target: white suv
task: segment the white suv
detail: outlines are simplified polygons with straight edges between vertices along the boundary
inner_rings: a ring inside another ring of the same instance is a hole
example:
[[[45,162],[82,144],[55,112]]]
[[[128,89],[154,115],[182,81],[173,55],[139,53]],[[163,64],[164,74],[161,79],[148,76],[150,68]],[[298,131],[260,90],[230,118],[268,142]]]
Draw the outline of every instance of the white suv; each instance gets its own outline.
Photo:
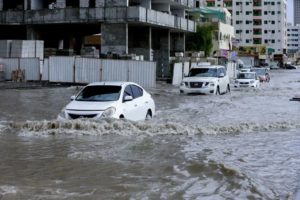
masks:
[[[226,70],[224,66],[216,65],[208,65],[206,66],[201,66],[195,67],[190,69],[189,74],[188,76],[183,79],[180,85],[180,93],[184,93],[187,94],[192,93],[215,94],[223,94],[229,92],[230,92],[229,78],[226,72]]]

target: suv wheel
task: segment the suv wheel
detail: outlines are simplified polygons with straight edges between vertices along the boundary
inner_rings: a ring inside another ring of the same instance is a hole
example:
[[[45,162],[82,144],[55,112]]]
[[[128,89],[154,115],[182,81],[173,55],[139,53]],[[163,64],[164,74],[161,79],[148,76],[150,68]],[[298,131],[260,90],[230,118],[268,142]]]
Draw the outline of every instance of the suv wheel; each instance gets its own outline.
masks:
[[[228,84],[227,86],[226,93],[230,93],[230,85]]]
[[[216,95],[220,95],[220,89],[218,85],[215,93]]]

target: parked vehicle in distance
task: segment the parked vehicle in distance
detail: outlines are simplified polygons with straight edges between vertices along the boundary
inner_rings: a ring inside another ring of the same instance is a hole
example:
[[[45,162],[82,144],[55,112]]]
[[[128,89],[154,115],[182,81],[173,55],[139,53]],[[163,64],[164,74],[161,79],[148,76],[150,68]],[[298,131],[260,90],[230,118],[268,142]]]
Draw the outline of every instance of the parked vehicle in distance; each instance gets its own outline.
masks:
[[[229,78],[226,72],[226,70],[224,66],[218,65],[208,65],[204,66],[198,66],[190,69],[188,76],[184,78],[183,79],[180,85],[180,93],[189,94],[193,93],[206,94],[222,94],[230,92]]]
[[[252,67],[251,65],[243,65],[239,68],[239,72],[250,72]]]
[[[252,68],[251,70],[252,72],[256,72],[256,73],[258,77],[260,82],[268,82],[270,81],[270,77],[269,70],[268,68]]]
[[[258,88],[260,85],[260,83],[257,75],[256,72],[242,72],[237,75],[237,78],[234,83],[234,87],[237,88],[250,87],[254,88]]]
[[[131,82],[96,82],[90,84],[85,87],[76,95],[71,97],[71,101],[61,112],[58,117],[60,119],[67,119],[90,118],[98,119],[105,118],[124,118],[129,120],[138,121],[147,119],[151,119],[155,114],[155,104],[150,94],[139,85],[135,83]]]
[[[298,68],[294,65],[288,64],[284,67],[287,69],[296,69]]]

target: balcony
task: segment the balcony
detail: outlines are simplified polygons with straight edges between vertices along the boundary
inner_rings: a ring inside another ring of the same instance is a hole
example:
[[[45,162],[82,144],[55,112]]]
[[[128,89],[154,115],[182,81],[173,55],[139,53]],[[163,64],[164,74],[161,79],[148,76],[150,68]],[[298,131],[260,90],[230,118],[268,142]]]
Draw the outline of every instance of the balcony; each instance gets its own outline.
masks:
[[[20,25],[43,24],[53,24],[76,23],[138,23],[169,28],[178,31],[191,32],[195,32],[196,26],[194,21],[172,15],[158,11],[148,9],[141,7],[112,7],[108,8],[73,8],[45,10],[38,10],[16,11],[4,11],[0,12],[0,23],[3,24],[11,25],[15,24]]]
[[[187,8],[192,8],[196,5],[195,4],[194,0],[171,0],[171,5],[177,5],[175,4],[183,6]]]

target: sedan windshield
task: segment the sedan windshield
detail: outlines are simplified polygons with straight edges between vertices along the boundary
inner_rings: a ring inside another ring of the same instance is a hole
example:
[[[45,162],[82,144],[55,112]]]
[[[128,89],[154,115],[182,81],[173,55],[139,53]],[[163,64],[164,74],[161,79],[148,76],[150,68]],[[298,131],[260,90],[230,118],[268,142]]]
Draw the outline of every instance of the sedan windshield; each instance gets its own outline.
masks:
[[[239,74],[238,75],[238,79],[255,79],[255,73],[241,73]]]
[[[194,68],[190,70],[189,75],[191,77],[217,77],[217,69],[215,68]]]
[[[77,97],[76,100],[79,101],[115,101],[119,99],[121,88],[121,86],[110,86],[104,85],[102,86],[88,86],[83,89]]]

